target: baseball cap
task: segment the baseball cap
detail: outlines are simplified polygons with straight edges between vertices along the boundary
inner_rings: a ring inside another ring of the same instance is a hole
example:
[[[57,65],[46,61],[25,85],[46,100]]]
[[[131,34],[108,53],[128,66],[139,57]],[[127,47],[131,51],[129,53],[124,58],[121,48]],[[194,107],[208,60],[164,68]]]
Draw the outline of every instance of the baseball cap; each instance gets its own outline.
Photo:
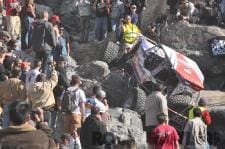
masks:
[[[51,21],[55,21],[59,23],[60,21],[60,17],[58,15],[54,15],[51,17]]]
[[[26,69],[29,68],[31,63],[29,62],[24,61],[23,63],[22,61],[21,67],[22,69]]]

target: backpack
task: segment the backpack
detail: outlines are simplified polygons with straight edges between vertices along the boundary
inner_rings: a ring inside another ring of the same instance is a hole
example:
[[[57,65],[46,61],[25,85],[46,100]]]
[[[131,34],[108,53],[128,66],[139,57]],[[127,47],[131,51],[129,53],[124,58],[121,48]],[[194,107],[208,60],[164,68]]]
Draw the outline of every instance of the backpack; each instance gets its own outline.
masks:
[[[76,92],[78,89],[77,87],[77,89],[73,91],[65,90],[65,91],[62,98],[61,105],[62,112],[71,113],[78,108],[78,104],[79,104],[76,98]]]
[[[35,51],[42,51],[44,50],[45,42],[46,23],[39,23],[37,24],[36,24],[33,30],[33,39],[32,44],[35,45]]]

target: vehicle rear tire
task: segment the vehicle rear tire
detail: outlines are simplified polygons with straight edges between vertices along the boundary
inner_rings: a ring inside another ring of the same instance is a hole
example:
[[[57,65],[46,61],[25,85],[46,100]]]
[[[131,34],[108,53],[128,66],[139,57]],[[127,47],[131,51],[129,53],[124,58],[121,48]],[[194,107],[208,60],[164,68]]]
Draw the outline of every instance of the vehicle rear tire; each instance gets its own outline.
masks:
[[[126,108],[128,108],[135,111],[140,114],[140,115],[144,113],[145,107],[146,95],[144,91],[144,90],[134,87],[136,88],[130,88],[128,92],[124,106]]]

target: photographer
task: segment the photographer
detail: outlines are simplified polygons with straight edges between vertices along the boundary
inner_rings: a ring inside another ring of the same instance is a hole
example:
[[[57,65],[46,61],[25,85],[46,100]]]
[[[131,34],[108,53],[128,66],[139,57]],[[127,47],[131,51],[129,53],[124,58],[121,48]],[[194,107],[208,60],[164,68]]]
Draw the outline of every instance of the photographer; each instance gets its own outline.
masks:
[[[31,108],[30,108],[29,104],[26,103],[22,101],[13,101],[9,106],[9,117],[12,125],[4,129],[0,130],[0,140],[1,148],[24,148],[29,149],[33,148],[38,149],[53,149],[55,146],[53,139],[50,137],[52,132],[50,128],[42,122],[43,120],[41,114],[34,116],[37,118],[36,121],[37,123],[36,128],[34,127],[29,123],[30,119]]]
[[[36,77],[36,82],[29,87],[31,88],[27,91],[28,99],[30,100],[32,104],[32,109],[34,110],[38,107],[42,108],[44,111],[45,120],[46,118],[50,127],[53,128],[54,124],[52,122],[52,116],[51,116],[54,111],[55,101],[53,90],[57,84],[58,82],[58,76],[53,63],[51,66],[51,74],[50,79],[46,79],[46,74],[42,73],[38,74],[37,79]]]

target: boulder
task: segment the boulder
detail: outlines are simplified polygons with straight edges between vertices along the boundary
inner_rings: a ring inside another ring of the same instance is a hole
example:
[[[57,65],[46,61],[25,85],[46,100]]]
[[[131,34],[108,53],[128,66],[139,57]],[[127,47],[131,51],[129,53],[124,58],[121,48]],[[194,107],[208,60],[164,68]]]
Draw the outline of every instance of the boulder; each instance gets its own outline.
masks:
[[[36,13],[39,17],[43,11],[47,11],[49,13],[49,17],[51,17],[53,15],[53,11],[51,7],[46,6],[46,5],[37,4],[35,5],[36,9]]]
[[[102,81],[102,86],[105,91],[106,91],[109,104],[112,107],[123,107],[123,105],[125,102],[128,90],[128,84],[127,79],[125,79],[122,72],[120,71],[113,71],[106,77],[104,81]]]
[[[83,78],[88,79],[86,78],[91,79],[100,80],[107,76],[110,72],[110,71],[107,64],[105,62],[99,61],[92,61],[94,62],[90,62],[86,64],[80,65],[80,66],[76,68],[77,74]]]
[[[224,68],[225,60],[221,58],[211,56],[209,47],[207,42],[208,40],[218,36],[225,36],[225,30],[218,27],[212,26],[204,26],[186,23],[184,22],[175,22],[171,24],[170,24],[162,29],[161,34],[161,42],[173,48],[182,53],[195,60],[198,64],[200,68],[203,72],[207,80],[209,78],[208,77],[216,79],[218,75],[223,75],[225,72],[225,66]],[[214,83],[212,79],[212,82],[206,82],[210,85],[207,86],[214,86],[210,83]],[[222,89],[220,88],[206,88],[209,89]]]
[[[101,55],[102,53],[100,48],[100,44],[96,42],[91,41],[85,44],[77,45],[79,44],[75,45],[76,47],[72,53],[71,52],[73,59],[74,57],[78,64],[79,65],[83,65],[81,64],[89,63],[91,61],[99,60],[101,59]]]
[[[137,149],[146,149],[147,145],[146,144],[146,134],[143,130],[141,118],[137,113],[131,110],[119,108],[113,108],[115,109],[110,109],[109,112],[111,116],[111,121],[108,121],[107,124],[109,131],[111,131],[116,137],[118,141],[118,145],[119,144],[123,142],[128,142],[132,140],[134,140],[137,147]]]
[[[168,6],[166,2],[166,0],[146,0],[146,5],[147,3],[146,9],[147,10],[143,11],[142,24],[142,29],[144,29],[150,24],[148,23],[154,22],[156,18],[162,14],[164,14]]]

